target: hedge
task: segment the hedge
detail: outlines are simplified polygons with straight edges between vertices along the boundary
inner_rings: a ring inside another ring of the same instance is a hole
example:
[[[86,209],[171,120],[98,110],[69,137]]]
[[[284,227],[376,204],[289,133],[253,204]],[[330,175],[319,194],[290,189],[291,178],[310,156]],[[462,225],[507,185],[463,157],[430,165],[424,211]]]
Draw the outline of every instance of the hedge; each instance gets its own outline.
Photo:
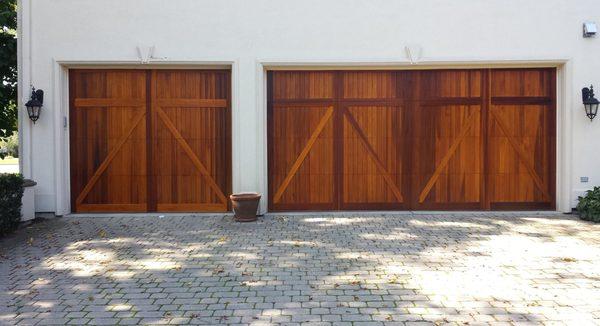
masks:
[[[13,231],[18,227],[21,218],[21,210],[23,191],[23,177],[19,174],[0,174],[0,236]]]

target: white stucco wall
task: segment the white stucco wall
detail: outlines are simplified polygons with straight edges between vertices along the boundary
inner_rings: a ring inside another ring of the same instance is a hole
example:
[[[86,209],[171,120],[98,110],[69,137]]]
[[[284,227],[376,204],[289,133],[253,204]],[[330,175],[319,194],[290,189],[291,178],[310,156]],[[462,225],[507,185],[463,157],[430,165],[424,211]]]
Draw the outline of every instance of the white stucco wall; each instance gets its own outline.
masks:
[[[561,211],[569,210],[579,192],[600,183],[600,120],[590,123],[583,111],[579,89],[592,83],[600,86],[600,37],[585,40],[582,36],[582,22],[591,20],[600,22],[600,2],[593,0],[313,0],[292,1],[272,0],[235,0],[219,1],[195,0],[21,0],[20,85],[33,85],[46,91],[44,111],[36,126],[30,123],[25,112],[21,112],[23,173],[37,181],[36,204],[37,211],[53,211],[63,214],[69,212],[66,140],[67,130],[62,127],[62,116],[68,113],[65,84],[66,67],[79,63],[93,64],[106,63],[135,65],[139,61],[135,46],[156,46],[154,64],[231,64],[233,69],[234,191],[258,191],[266,193],[266,105],[264,99],[264,67],[291,64],[310,66],[338,66],[383,65],[394,68],[407,68],[405,46],[418,43],[424,56],[416,67],[445,67],[456,64],[467,65],[542,64],[559,66],[559,175],[558,204]],[[584,185],[578,181],[581,176],[589,177],[590,182]],[[26,101],[29,92],[22,92],[20,100]]]

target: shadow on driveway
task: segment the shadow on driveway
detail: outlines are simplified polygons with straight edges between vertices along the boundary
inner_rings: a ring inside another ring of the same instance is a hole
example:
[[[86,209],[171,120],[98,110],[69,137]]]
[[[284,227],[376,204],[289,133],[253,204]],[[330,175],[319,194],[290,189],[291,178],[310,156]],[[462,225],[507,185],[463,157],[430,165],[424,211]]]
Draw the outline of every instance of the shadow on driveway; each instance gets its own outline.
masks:
[[[416,321],[438,324],[450,323],[527,322],[600,323],[600,226],[580,221],[566,215],[530,216],[522,214],[473,214],[360,216],[349,217],[315,216],[266,216],[256,223],[237,224],[228,216],[198,217],[67,217],[45,221],[21,230],[0,242],[0,323],[49,324],[187,323],[198,324],[242,323],[247,324],[366,322],[373,324],[389,324]]]

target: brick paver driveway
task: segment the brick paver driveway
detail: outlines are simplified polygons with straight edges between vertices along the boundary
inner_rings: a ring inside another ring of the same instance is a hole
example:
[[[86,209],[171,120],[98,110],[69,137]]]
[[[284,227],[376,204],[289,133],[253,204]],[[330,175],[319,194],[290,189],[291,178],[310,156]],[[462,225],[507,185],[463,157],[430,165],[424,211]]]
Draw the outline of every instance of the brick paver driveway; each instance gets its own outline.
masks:
[[[257,223],[244,224],[234,223],[231,217],[67,217],[38,223],[1,241],[0,272],[0,324],[130,324],[134,323],[207,324],[236,323],[268,324],[287,323],[377,325],[419,322],[428,324],[539,323],[578,325],[600,323],[600,226],[583,222],[566,215],[541,216],[473,214],[451,215],[406,215],[391,216],[326,217],[322,216],[267,216]]]

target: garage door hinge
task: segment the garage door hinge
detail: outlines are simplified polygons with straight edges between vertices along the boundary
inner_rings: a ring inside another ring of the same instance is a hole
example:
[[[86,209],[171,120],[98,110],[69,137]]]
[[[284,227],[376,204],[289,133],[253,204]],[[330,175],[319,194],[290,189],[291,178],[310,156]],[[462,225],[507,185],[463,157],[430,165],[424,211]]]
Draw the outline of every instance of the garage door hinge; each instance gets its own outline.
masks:
[[[67,129],[68,125],[68,121],[66,116],[63,116],[63,128],[66,129]]]

